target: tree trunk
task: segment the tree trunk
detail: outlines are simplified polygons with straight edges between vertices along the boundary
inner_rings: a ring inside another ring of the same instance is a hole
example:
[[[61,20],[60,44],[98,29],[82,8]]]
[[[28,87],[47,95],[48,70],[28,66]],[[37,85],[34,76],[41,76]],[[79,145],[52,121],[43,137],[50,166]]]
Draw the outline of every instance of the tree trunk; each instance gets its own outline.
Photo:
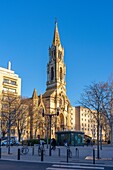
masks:
[[[100,127],[100,150],[102,150],[102,124]]]
[[[21,138],[21,133],[20,131],[18,136],[19,138],[18,137],[19,143]]]
[[[8,154],[10,154],[10,127],[11,129],[10,124],[10,120],[9,118],[8,127],[8,143],[7,141],[8,147]]]
[[[101,158],[100,157],[99,148],[99,118],[97,121],[97,159]]]

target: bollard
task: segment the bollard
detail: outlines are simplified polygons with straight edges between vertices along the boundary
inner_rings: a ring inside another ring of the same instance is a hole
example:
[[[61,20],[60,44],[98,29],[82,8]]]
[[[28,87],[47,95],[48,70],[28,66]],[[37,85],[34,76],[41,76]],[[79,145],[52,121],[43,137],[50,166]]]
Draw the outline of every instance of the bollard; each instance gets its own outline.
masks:
[[[68,164],[68,159],[69,153],[69,149],[67,149],[67,162]]]
[[[79,151],[77,147],[75,150],[75,157],[78,158],[79,158]]]
[[[58,155],[60,158],[60,148],[58,148]]]
[[[79,148],[78,150],[78,160],[79,158]]]
[[[93,164],[95,164],[95,149],[93,149]]]
[[[0,147],[0,160],[1,158],[1,145]]]
[[[32,148],[32,155],[34,155],[34,145]]]
[[[75,150],[75,155],[77,159],[77,147]]]
[[[0,160],[1,158],[1,137],[0,139]]]
[[[41,161],[43,161],[43,149],[41,149]]]
[[[20,148],[18,148],[18,151],[17,160],[20,160]]]

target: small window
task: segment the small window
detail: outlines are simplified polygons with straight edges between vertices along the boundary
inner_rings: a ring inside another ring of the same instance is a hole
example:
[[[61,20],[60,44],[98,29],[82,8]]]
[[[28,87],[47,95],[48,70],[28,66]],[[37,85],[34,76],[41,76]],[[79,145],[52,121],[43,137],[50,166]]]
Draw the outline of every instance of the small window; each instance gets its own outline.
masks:
[[[62,76],[62,68],[60,66],[60,80],[61,82],[63,77]]]
[[[11,81],[12,86],[13,85],[16,85],[16,81]]]
[[[54,78],[54,69],[55,68],[51,67],[51,80],[55,79]]]
[[[14,89],[9,89],[9,92],[15,93],[17,91]]]
[[[5,83],[9,83],[9,79],[4,79],[3,82]]]

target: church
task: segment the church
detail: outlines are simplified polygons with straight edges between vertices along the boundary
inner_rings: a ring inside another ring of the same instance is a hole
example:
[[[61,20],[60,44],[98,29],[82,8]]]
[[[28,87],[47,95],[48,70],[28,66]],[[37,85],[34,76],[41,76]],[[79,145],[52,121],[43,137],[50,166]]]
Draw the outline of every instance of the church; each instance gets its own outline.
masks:
[[[24,136],[27,139],[37,138],[39,136],[42,138],[46,138],[50,136],[51,134],[51,137],[55,137],[56,132],[64,131],[64,132],[68,131],[72,131],[85,132],[83,133],[93,139],[96,139],[97,135],[97,126],[96,122],[93,117],[93,125],[91,122],[91,115],[87,109],[80,106],[78,106],[72,107],[70,102],[66,93],[66,79],[65,81],[66,73],[66,67],[64,61],[64,49],[62,46],[60,39],[58,28],[58,24],[56,21],[55,25],[53,39],[52,44],[49,48],[49,60],[47,64],[47,76],[46,89],[45,93],[38,96],[36,89],[35,88],[32,96],[31,99],[30,99],[32,103],[30,112],[29,113],[28,125],[26,129],[27,131]],[[102,132],[102,137],[105,141],[106,136],[110,136],[109,135],[107,131],[106,133],[104,129]],[[58,114],[56,113],[59,112]]]
[[[50,117],[49,115],[53,115],[52,117],[51,124],[51,133],[52,137],[54,137],[56,131],[73,130],[74,130],[74,127],[72,119],[71,119],[73,115],[72,108],[72,107],[68,98],[66,94],[66,79],[65,81],[66,73],[66,67],[64,61],[64,49],[61,44],[58,28],[58,25],[56,21],[55,25],[53,39],[52,44],[49,48],[49,60],[47,64],[47,80],[46,85],[47,87],[45,92],[42,96],[42,93],[39,97],[35,88],[31,99],[33,104],[31,109],[32,111],[30,115],[30,119],[31,121],[30,125],[31,127],[32,128],[27,128],[27,134],[26,138],[37,138],[39,135],[44,138],[50,131],[49,129]],[[57,110],[59,110],[59,114],[57,117]],[[42,113],[44,110],[44,117],[42,117]]]

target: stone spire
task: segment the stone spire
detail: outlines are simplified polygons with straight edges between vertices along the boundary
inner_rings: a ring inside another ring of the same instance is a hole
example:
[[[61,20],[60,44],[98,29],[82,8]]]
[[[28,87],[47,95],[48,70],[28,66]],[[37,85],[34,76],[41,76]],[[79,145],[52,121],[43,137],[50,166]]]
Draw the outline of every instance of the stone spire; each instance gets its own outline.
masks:
[[[56,21],[55,20],[55,25],[54,34],[53,41],[52,45],[55,46],[59,46],[60,44],[60,39],[58,29],[58,25]]]
[[[38,97],[36,89],[34,89],[32,96],[33,99],[38,99]]]

